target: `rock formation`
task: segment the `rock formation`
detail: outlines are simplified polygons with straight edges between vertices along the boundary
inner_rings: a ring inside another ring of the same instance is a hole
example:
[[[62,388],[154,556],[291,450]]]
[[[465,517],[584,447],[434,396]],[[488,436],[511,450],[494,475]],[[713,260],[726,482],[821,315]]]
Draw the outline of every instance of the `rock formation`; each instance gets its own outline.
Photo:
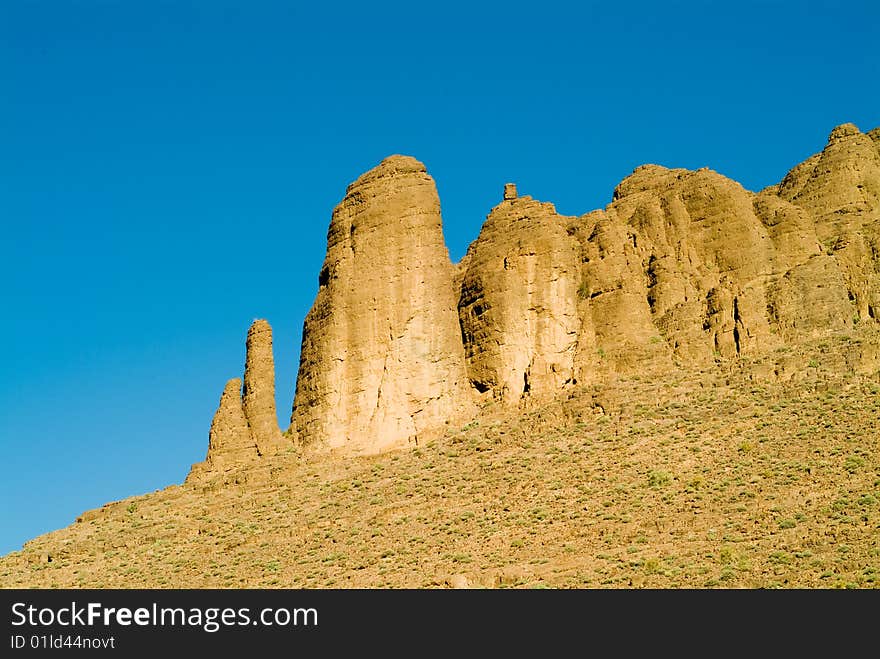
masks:
[[[228,381],[221,396],[219,405],[212,422],[209,433],[209,446],[206,461],[194,465],[187,479],[188,482],[195,482],[212,473],[222,472],[231,467],[254,460],[258,455],[257,444],[254,434],[243,409],[241,396],[242,382],[240,378],[235,378]]]
[[[517,197],[513,184],[507,184],[504,193],[505,200],[491,211],[477,239],[468,250],[468,265],[463,277],[458,308],[470,382],[481,392],[489,391],[509,403],[516,403],[526,396],[554,391],[575,382],[574,365],[579,325],[577,294],[579,283],[579,257],[576,244],[566,233],[566,219],[557,214],[552,204],[534,201],[529,196]]]
[[[417,439],[421,433],[471,412],[471,394],[467,382],[453,282],[455,272],[443,240],[439,200],[434,183],[423,164],[410,157],[393,155],[350,185],[342,202],[334,209],[329,229],[327,254],[319,276],[318,296],[304,323],[300,364],[291,424],[304,443],[332,448],[341,447],[373,453]]]
[[[863,135],[852,123],[834,128],[823,151],[795,166],[780,183],[756,193],[707,168],[693,171],[644,164],[619,183],[607,208],[576,217],[559,215],[552,204],[519,195],[511,182],[459,265],[451,264],[443,241],[439,198],[424,165],[409,156],[391,156],[352,183],[332,215],[317,297],[305,321],[296,391],[288,436],[307,446],[372,453],[407,444],[447,424],[471,418],[478,403],[493,399],[512,406],[580,384],[605,381],[623,373],[655,374],[676,366],[725,367],[814,335],[880,321],[880,128]],[[208,460],[193,471],[198,475],[290,445],[276,427],[271,328],[260,320],[249,331],[243,404],[233,380],[228,384],[212,428]],[[870,345],[847,361],[861,370],[876,368],[877,351]]]
[[[880,146],[877,129],[864,135],[852,124],[844,124],[832,130],[824,151],[808,159],[790,171],[776,189],[779,196],[806,210],[815,222],[817,235],[829,254],[834,256],[841,269],[859,319],[880,318],[880,282],[877,263],[880,258]]]
[[[259,452],[263,455],[275,453],[283,446],[283,440],[278,424],[276,409],[273,354],[272,343],[272,329],[267,321],[260,319],[254,321],[247,334],[243,398],[243,408],[256,440]]]
[[[244,391],[240,377],[228,381],[221,396],[220,403],[212,422],[209,434],[209,445],[206,460],[193,466],[186,482],[195,483],[265,455],[271,455],[288,446],[293,446],[292,441],[284,439],[278,427],[274,396],[274,365],[272,351],[272,329],[267,321],[260,319],[254,321],[248,332],[246,346]]]
[[[701,363],[711,361],[715,356],[728,357],[767,348],[769,331],[764,302],[764,280],[774,266],[774,250],[765,227],[754,213],[752,195],[740,185],[708,169],[693,172],[649,166],[639,168],[615,189],[614,201],[598,224],[604,227],[596,239],[598,251],[587,241],[585,245],[585,277],[592,303],[601,302],[601,296],[618,286],[631,292],[626,304],[632,308],[626,315],[638,317],[639,334],[626,341],[625,351],[644,349],[644,343],[664,344],[680,362]],[[617,328],[617,344],[630,335],[625,326]],[[592,310],[594,319],[608,314]]]
[[[865,136],[849,123],[834,129],[823,152],[796,166],[782,182],[757,194],[706,168],[694,172],[649,165],[639,167],[616,188],[610,206],[574,219],[557,216],[552,206],[517,197],[514,185],[505,185],[504,201],[493,210],[463,263],[459,308],[470,379],[474,386],[512,402],[526,393],[552,392],[569,384],[607,378],[609,374],[667,368],[674,363],[703,365],[744,355],[757,355],[797,337],[851,326],[852,321],[878,318],[878,200],[880,196],[880,154],[877,130]],[[541,372],[542,384],[536,384],[536,365]]]
[[[845,233],[877,222],[880,217],[880,151],[876,137],[861,133],[855,125],[848,123],[836,127],[831,133],[823,151],[793,168],[778,186],[779,196],[807,210],[815,221],[820,241],[835,240]]]

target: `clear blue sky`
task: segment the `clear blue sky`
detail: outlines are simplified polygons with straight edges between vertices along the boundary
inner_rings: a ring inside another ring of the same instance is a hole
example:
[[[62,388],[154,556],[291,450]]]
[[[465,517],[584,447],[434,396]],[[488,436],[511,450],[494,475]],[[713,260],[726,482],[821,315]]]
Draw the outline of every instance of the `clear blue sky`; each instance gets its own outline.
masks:
[[[279,417],[286,428],[294,389],[302,322],[316,291],[330,213],[351,180],[390,153],[410,154],[425,162],[438,184],[450,254],[459,259],[507,182],[571,215],[607,205],[614,185],[640,163],[713,168],[755,190],[779,180],[791,166],[822,147],[832,126],[850,120],[866,131],[880,123],[880,72],[877,41],[880,7],[877,2],[579,2],[496,3],[362,2],[325,7],[303,2],[8,0],[0,4],[0,271],[3,302],[0,347],[0,555],[36,535],[67,525],[83,510],[183,481],[191,463],[204,459],[209,424],[226,379],[242,374],[245,332],[253,318],[266,317],[274,326]]]

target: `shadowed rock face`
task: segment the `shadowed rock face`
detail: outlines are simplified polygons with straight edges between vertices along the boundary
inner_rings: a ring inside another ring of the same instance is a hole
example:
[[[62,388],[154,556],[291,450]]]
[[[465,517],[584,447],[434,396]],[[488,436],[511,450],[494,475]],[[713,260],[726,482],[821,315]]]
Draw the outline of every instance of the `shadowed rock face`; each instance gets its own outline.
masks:
[[[259,452],[263,455],[275,453],[282,445],[282,438],[277,419],[275,395],[274,368],[271,327],[267,321],[259,319],[253,323],[248,332],[246,346],[246,361],[244,379],[243,405],[246,416],[256,439]]]
[[[414,441],[423,432],[471,411],[453,284],[454,270],[442,237],[440,205],[435,186],[423,164],[407,156],[391,156],[351,184],[343,201],[334,210],[328,234],[328,251],[320,274],[318,296],[304,323],[301,357],[291,424],[305,443],[373,452]]]

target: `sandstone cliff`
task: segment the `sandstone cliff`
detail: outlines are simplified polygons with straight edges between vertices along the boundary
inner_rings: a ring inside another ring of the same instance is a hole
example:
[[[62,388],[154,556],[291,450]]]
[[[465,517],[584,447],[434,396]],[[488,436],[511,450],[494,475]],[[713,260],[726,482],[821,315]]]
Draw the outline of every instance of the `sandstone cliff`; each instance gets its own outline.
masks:
[[[329,229],[327,253],[320,275],[318,296],[304,323],[300,363],[291,424],[304,443],[372,452],[417,440],[421,433],[471,412],[471,396],[467,381],[453,284],[454,272],[442,236],[440,204],[434,183],[423,164],[407,156],[391,156],[352,183],[333,213]]]
[[[395,155],[354,181],[332,216],[317,298],[306,320],[291,426],[283,435],[277,428],[271,327],[260,319],[247,332],[244,378],[227,381],[210,429],[207,458],[193,466],[185,484],[85,511],[71,527],[42,536],[0,560],[3,587],[421,587],[450,586],[671,587],[876,587],[880,404],[880,128],[865,134],[847,123],[833,130],[823,151],[792,168],[780,183],[753,193],[717,172],[642,165],[620,182],[606,208],[569,217],[507,185],[463,259],[453,266],[443,245],[439,199],[422,163]],[[372,453],[418,441],[420,450],[333,459],[328,452]]]
[[[532,394],[552,392],[575,383],[574,366],[579,324],[577,302],[579,279],[579,260],[576,245],[565,232],[565,219],[557,214],[552,204],[537,202],[526,196],[517,198],[515,191],[508,186],[504,201],[491,211],[477,239],[468,250],[467,267],[463,276],[458,307],[470,382],[480,392],[491,390],[503,400],[513,404]]]
[[[470,380],[476,388],[511,402],[580,382],[603,380],[618,373],[667,369],[674,364],[707,365],[736,357],[761,354],[786,342],[828,330],[842,330],[861,320],[878,319],[878,200],[880,196],[880,154],[877,130],[865,135],[850,123],[834,129],[823,152],[795,167],[780,184],[756,194],[706,167],[695,172],[652,165],[640,166],[616,188],[609,207],[575,218],[559,216],[551,205],[516,196],[515,187],[506,186],[503,203],[493,209],[462,264],[459,309]]]
[[[352,183],[332,215],[317,297],[304,323],[301,355],[290,428],[285,439],[276,425],[271,328],[260,320],[249,331],[243,402],[236,400],[228,385],[212,427],[210,456],[198,473],[293,445],[373,453],[417,441],[420,436],[472,417],[478,404],[494,399],[514,407],[583,383],[605,383],[623,374],[659,374],[677,367],[722,368],[822,333],[880,321],[880,129],[863,135],[852,123],[834,128],[823,151],[795,166],[780,183],[755,193],[709,168],[692,171],[644,164],[618,184],[608,207],[576,217],[559,215],[552,204],[517,195],[516,185],[509,183],[459,265],[451,264],[443,241],[439,198],[424,165],[409,156],[391,156]],[[875,363],[870,350],[854,361],[862,371]],[[768,376],[792,377],[788,368],[769,371]]]
[[[778,187],[778,195],[806,210],[814,220],[817,234],[829,254],[834,257],[839,266],[859,319],[880,318],[880,281],[878,277],[878,261],[880,257],[880,146],[877,129],[864,135],[852,124],[843,124],[832,131],[824,150],[792,169]]]

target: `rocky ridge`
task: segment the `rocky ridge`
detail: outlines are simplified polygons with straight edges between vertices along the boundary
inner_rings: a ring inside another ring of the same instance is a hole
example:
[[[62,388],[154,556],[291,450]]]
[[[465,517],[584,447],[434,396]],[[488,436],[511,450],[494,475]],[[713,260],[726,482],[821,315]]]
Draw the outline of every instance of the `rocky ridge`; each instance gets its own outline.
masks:
[[[552,204],[518,195],[514,184],[506,184],[502,201],[489,214],[480,233],[458,265],[451,264],[443,239],[439,197],[424,164],[408,156],[391,156],[352,183],[332,215],[317,297],[305,321],[296,391],[289,429],[282,435],[275,418],[270,327],[262,320],[249,331],[242,418],[229,382],[211,429],[208,459],[192,472],[202,480],[237,463],[285,449],[341,450],[368,454],[417,443],[450,424],[468,420],[489,399],[520,408],[579,384],[599,383],[633,373],[662,373],[680,367],[709,368],[768,353],[790,343],[880,320],[880,130],[863,134],[851,123],[834,128],[823,151],[793,168],[779,184],[754,193],[709,168],[694,171],[642,165],[618,185],[608,207],[576,217],[559,215]],[[241,428],[245,418],[251,435]]]

